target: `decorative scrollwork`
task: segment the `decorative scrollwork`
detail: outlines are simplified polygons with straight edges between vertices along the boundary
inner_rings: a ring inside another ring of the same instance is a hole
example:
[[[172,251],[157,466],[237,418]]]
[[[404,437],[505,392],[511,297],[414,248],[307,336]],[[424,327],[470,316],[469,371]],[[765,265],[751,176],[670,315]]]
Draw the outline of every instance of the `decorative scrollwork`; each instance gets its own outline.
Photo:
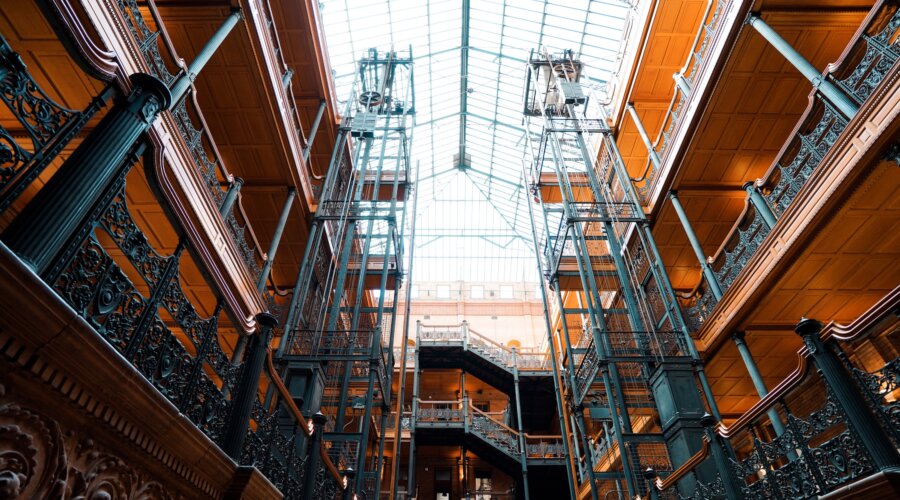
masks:
[[[865,102],[897,60],[900,59],[900,40],[895,36],[900,26],[900,9],[897,9],[892,15],[884,27],[874,35],[864,34],[860,43],[864,48],[863,55],[847,77],[837,80],[838,85],[850,95],[857,103],[861,104]]]
[[[169,499],[174,497],[160,483],[149,478],[116,456],[98,447],[93,440],[76,432],[63,432],[58,423],[38,412],[21,406],[13,402],[4,401],[0,406],[0,495],[4,498],[117,498]],[[0,396],[4,392],[0,385]]]
[[[15,199],[43,170],[72,138],[90,119],[102,104],[102,100],[92,103],[82,112],[65,108],[50,98],[31,76],[20,57],[0,34],[0,98],[9,109],[15,119],[22,127],[21,135],[27,136],[31,145],[20,144],[12,131],[0,125],[0,210],[7,208]]]
[[[137,4],[136,0],[117,0],[117,4],[126,22],[127,26],[139,48],[148,67],[150,74],[156,77],[168,86],[175,78],[169,70],[159,50],[159,32],[151,30],[144,19]]]
[[[164,395],[190,417],[194,423],[214,440],[219,440],[230,410],[230,402],[223,394],[223,389],[233,389],[239,368],[229,361],[218,342],[217,317],[202,318],[184,294],[178,279],[178,263],[182,246],[172,256],[163,256],[154,250],[131,216],[122,186],[105,211],[100,214],[94,225],[109,236],[147,285],[149,296],[142,295],[126,273],[106,251],[94,233],[90,233],[53,285],[65,300]],[[187,348],[165,323],[159,312],[160,307],[164,308],[191,345]],[[207,372],[214,372],[219,386]]]

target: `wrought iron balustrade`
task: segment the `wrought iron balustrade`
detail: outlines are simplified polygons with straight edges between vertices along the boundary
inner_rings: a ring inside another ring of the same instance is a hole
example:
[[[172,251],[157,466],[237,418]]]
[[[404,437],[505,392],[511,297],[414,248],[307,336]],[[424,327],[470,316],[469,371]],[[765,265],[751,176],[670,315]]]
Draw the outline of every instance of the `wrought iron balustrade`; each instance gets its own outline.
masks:
[[[762,180],[757,181],[761,191],[764,207],[775,218],[781,218],[810,179],[848,125],[849,119],[841,114],[828,100],[816,91],[813,95],[813,102],[801,118],[795,131]],[[848,54],[828,76],[861,105],[867,99],[900,57],[900,40],[896,35],[900,29],[900,9],[888,2],[877,6],[861,36],[851,42]],[[757,209],[748,198],[744,210],[723,243],[711,258],[711,264],[723,292],[727,291],[766,239],[770,229]],[[690,296],[688,309],[689,323],[699,328],[712,311],[716,302],[704,285],[700,285]]]
[[[462,424],[465,419],[466,412],[463,407],[463,400],[449,401],[441,401],[419,400],[415,418],[416,424],[424,423],[439,424]]]
[[[553,436],[531,435],[525,433],[525,442],[528,459],[562,460],[566,458],[565,446],[562,440],[562,436]]]
[[[469,431],[477,435],[485,441],[509,456],[517,459],[520,452],[517,432],[492,418],[484,412],[468,404],[468,427]]]
[[[232,176],[226,169],[193,92],[189,94],[172,108],[171,113],[177,128],[189,151],[195,167],[204,180],[214,205],[220,207],[225,196],[224,183],[231,180]],[[179,68],[185,64],[178,56],[152,0],[148,5],[156,31],[150,28],[135,0],[117,0],[117,5],[135,42],[139,47],[149,72],[170,87],[177,77],[169,69],[169,61]],[[255,280],[259,276],[265,257],[244,211],[239,198],[231,212],[223,215],[227,228],[245,263],[251,276]],[[160,44],[164,46],[168,57],[163,57]],[[194,124],[195,116],[201,125],[198,129]]]
[[[717,37],[722,35],[724,15],[731,6],[733,0],[712,0],[694,39],[691,50],[683,67],[682,74],[685,79],[692,88],[697,84],[699,74],[708,63],[709,50]],[[658,135],[653,146],[661,158],[665,157],[679,127],[690,96],[684,94],[679,85],[673,85],[673,94]],[[644,203],[649,203],[651,194],[660,173],[648,157],[646,170],[642,178],[643,182],[635,185]]]
[[[223,350],[218,326],[221,309],[219,305],[211,317],[203,318],[184,293],[180,282],[179,267],[185,246],[181,243],[172,255],[165,256],[157,253],[133,219],[126,203],[124,179],[120,179],[111,197],[89,226],[81,229],[82,238],[53,265],[48,282],[95,330],[151,383],[214,441],[221,444],[222,434],[231,410],[231,398],[241,367],[240,363],[233,364]],[[110,254],[104,242],[109,240],[120,250],[131,268],[125,268]],[[132,282],[132,276],[137,276],[143,283]]]
[[[378,354],[373,352],[373,342],[379,343],[380,339],[377,331],[369,330],[333,330],[325,331],[301,329],[292,331],[290,347],[285,354],[289,356],[301,356],[332,359],[336,358],[347,359],[368,359]]]
[[[108,87],[81,111],[68,109],[53,100],[38,84],[31,75],[18,53],[17,54],[0,34],[0,97],[21,129],[12,130],[0,125],[0,212],[5,211],[16,199],[60,153],[71,140],[94,116],[113,94],[113,89]]]
[[[891,360],[880,369],[869,372],[852,365],[835,341],[854,342],[877,330],[885,317],[891,314],[896,306],[900,290],[894,290],[849,326],[831,324],[813,334],[822,341],[817,346],[808,344],[798,351],[799,367],[766,396],[729,426],[714,423],[708,429],[703,448],[669,476],[655,481],[655,488],[670,497],[675,493],[675,484],[692,474],[697,482],[695,490],[676,492],[683,498],[814,498],[827,494],[878,471],[874,453],[860,434],[860,426],[880,428],[891,442],[887,446],[895,451],[900,443],[898,406],[894,398],[900,385],[900,359]],[[783,416],[785,431],[779,435],[769,425],[769,411],[774,408]],[[701,481],[697,468],[706,463],[713,463],[718,474],[714,478]],[[727,440],[732,444],[737,454],[736,461],[714,451]],[[841,380],[845,375],[855,382],[835,390],[830,374]],[[870,411],[849,404],[854,401],[853,390],[867,403]],[[818,358],[841,360],[832,365],[818,365]],[[818,369],[813,371],[813,358]]]

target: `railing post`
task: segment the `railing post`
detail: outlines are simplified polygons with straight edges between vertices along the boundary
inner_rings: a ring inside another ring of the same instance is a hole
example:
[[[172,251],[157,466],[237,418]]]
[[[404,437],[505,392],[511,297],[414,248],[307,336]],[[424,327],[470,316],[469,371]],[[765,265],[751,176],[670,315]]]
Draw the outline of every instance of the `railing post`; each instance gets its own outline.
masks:
[[[756,14],[750,14],[746,22],[755,29],[805,77],[810,81],[814,88],[818,90],[842,112],[847,118],[852,118],[858,110],[858,106],[834,84],[823,77],[821,73],[770,26]]]
[[[294,199],[296,198],[296,190],[293,186],[288,189],[288,196],[284,204],[271,242],[266,257],[266,261],[258,279],[258,292],[262,294],[266,289],[266,283],[274,261],[284,229],[286,225]]]
[[[721,436],[718,435],[715,429],[718,423],[715,417],[707,413],[702,416],[699,423],[705,428],[706,437],[709,442],[710,453],[712,457],[723,484],[725,495],[728,500],[739,500],[743,497],[740,489],[734,481],[734,476],[731,471],[726,447]]]
[[[239,382],[234,394],[232,410],[228,427],[225,434],[223,450],[235,461],[239,461],[244,441],[252,413],[253,405],[257,400],[258,387],[271,335],[278,322],[276,318],[266,311],[255,316],[260,328],[258,333],[252,336],[250,351],[244,362]]]
[[[407,496],[414,496],[415,488],[415,463],[416,453],[415,449],[416,445],[415,437],[418,412],[419,382],[420,377],[419,356],[419,351],[421,343],[421,320],[416,320],[416,341],[414,353],[413,387],[412,400],[412,409],[410,421],[410,441],[408,462],[407,491]]]
[[[469,335],[468,324],[467,320],[462,320],[461,325],[461,331],[463,339],[463,350],[466,351],[468,350],[468,345]]]
[[[676,85],[683,95],[687,98],[691,91],[690,85],[685,78],[681,73],[676,73],[672,75]]]
[[[236,7],[207,42],[194,59],[189,65],[186,72],[181,74],[174,82],[171,87],[172,101],[173,104],[178,103],[186,94],[191,85],[199,73],[212,57],[242,17],[241,11]]]
[[[317,474],[321,459],[320,445],[324,426],[327,421],[327,417],[322,412],[316,412],[312,417],[311,422],[313,426],[312,432],[308,441],[308,446],[307,451],[308,455],[307,462],[307,469],[305,475],[306,480],[303,486],[303,500],[314,500],[315,488],[317,481]]]
[[[311,126],[310,133],[307,142],[306,148],[303,149],[302,154],[304,162],[308,160],[321,120],[327,107],[326,101],[322,100],[318,108],[317,113]]]
[[[648,468],[644,471],[643,475],[647,483],[647,488],[649,495],[650,500],[659,500],[659,493],[656,487],[655,482],[658,475],[653,468]]]
[[[757,188],[757,183],[753,181],[749,181],[743,185],[744,190],[747,192],[749,201],[756,211],[761,217],[764,223],[768,229],[772,229],[776,223],[777,219],[766,201]]]
[[[707,258],[677,195],[677,191],[673,190],[669,192],[669,197],[673,207],[682,225],[691,246],[700,264],[703,276],[706,280],[710,290],[717,302],[724,296],[719,282],[709,263]]]
[[[517,359],[517,349],[512,347],[513,370],[514,380],[514,393],[516,400],[516,411],[518,430],[518,438],[520,450],[520,459],[523,478],[523,487],[525,500],[529,500],[530,497],[529,492],[527,464],[527,453],[526,446],[522,424],[522,414],[521,399],[519,385],[519,375]]]
[[[113,186],[122,169],[130,167],[126,160],[141,135],[147,131],[159,113],[171,105],[171,95],[163,82],[153,76],[135,73],[131,77],[132,91],[127,97],[119,98],[111,109],[33,199],[11,223],[2,235],[2,240],[39,275],[43,275],[73,236],[88,223],[96,205]]]
[[[231,211],[236,201],[241,188],[244,182],[242,178],[238,177],[234,177],[233,180],[226,193],[219,208],[220,215],[227,219],[228,215]]]
[[[354,479],[356,475],[356,471],[352,467],[348,467],[343,473],[345,479],[347,484],[347,488],[344,488],[342,496],[343,500],[352,500],[355,496],[353,492],[354,488]]]
[[[655,169],[660,169],[661,161],[658,154],[654,148],[650,139],[632,103],[628,102],[626,108],[629,112],[643,142],[648,151],[649,158]]]
[[[819,370],[846,417],[849,425],[858,436],[878,470],[900,466],[900,456],[891,443],[890,438],[869,409],[865,398],[860,392],[854,381],[854,377],[846,370],[842,362],[830,345],[826,345],[820,338],[822,324],[815,320],[802,318],[794,330],[803,340],[815,365]]]

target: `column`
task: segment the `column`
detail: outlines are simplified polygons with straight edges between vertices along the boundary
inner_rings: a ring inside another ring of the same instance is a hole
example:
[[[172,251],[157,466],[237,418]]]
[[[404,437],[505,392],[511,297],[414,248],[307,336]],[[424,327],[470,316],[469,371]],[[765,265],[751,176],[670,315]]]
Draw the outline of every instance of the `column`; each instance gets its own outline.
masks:
[[[315,480],[321,459],[320,445],[322,434],[327,418],[322,412],[316,412],[312,417],[311,421],[313,425],[312,433],[308,442],[309,444],[307,450],[308,455],[307,460],[307,469],[305,475],[307,479],[304,483],[303,488],[303,496],[304,500],[314,500],[315,489],[316,481]]]
[[[152,76],[144,74],[131,75],[132,90],[129,96],[117,99],[112,108],[34,198],[11,223],[2,235],[3,241],[38,274],[44,274],[72,236],[88,223],[96,206],[128,166],[125,161],[140,136],[148,130],[158,114],[171,104],[171,96],[164,83]]]
[[[748,346],[745,341],[745,332],[741,331],[737,331],[731,336],[747,369],[754,386],[761,399],[764,398],[769,392],[754,360]],[[780,436],[785,432],[785,428],[777,411],[775,408],[770,408],[767,413],[777,435]]]
[[[900,456],[892,445],[889,437],[876,418],[870,411],[866,400],[854,382],[854,378],[846,369],[830,345],[826,345],[820,338],[822,324],[815,320],[803,318],[794,329],[801,338],[809,351],[811,360],[819,370],[845,416],[848,424],[856,433],[878,470],[882,470],[900,466]]]
[[[677,87],[686,98],[689,95],[691,91],[690,85],[681,73],[676,73],[672,75]]]
[[[296,197],[296,190],[293,186],[288,189],[288,196],[283,206],[267,255],[266,261],[258,280],[258,292],[264,294],[269,274],[278,249],[281,238],[288,219],[293,202]]]
[[[756,14],[750,14],[746,22],[755,29],[805,77],[810,81],[812,85],[840,110],[846,117],[852,118],[858,110],[858,106],[834,84],[823,77],[820,71],[818,70],[773,29]]]
[[[315,117],[311,127],[309,136],[307,140],[307,144],[302,153],[304,162],[308,160],[320,123],[326,109],[326,101],[322,100],[319,106]]]
[[[651,142],[649,137],[632,103],[628,103],[626,108],[629,112],[643,142],[648,151],[650,160],[656,170],[660,167],[661,161]]]
[[[259,383],[266,357],[269,341],[273,330],[278,324],[277,318],[265,312],[257,315],[256,319],[260,327],[259,332],[252,337],[249,356],[245,359],[241,373],[240,380],[234,392],[234,400],[229,423],[225,433],[223,451],[236,461],[240,460],[245,436],[248,428],[254,402],[257,398]]]
[[[746,183],[742,186],[748,195],[748,199],[750,203],[761,217],[765,225],[770,229],[776,224],[777,219],[765,199],[759,191],[756,182],[751,181]]]
[[[703,275],[706,280],[710,290],[717,302],[721,299],[723,292],[716,276],[711,267],[699,241],[685,212],[677,196],[677,192],[673,190],[669,192],[670,200],[687,236],[691,246],[700,264]]]

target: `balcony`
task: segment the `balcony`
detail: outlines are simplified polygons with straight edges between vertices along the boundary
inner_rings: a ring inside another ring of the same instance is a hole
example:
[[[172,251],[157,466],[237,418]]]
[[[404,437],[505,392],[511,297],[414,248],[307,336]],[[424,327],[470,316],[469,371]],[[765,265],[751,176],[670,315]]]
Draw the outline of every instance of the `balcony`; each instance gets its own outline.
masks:
[[[890,157],[872,158],[871,154],[884,150],[889,139],[890,116],[896,112],[896,102],[889,97],[895,89],[899,69],[896,64],[900,51],[895,39],[900,21],[900,15],[893,5],[880,5],[872,10],[838,62],[831,67],[826,77],[837,84],[861,109],[851,120],[844,116],[818,92],[811,92],[809,105],[766,173],[757,181],[744,185],[747,193],[741,213],[714,254],[709,257],[709,264],[724,295],[723,300],[731,306],[732,289],[743,290],[748,280],[758,284],[764,277],[759,266],[762,262],[772,263],[792,249],[811,220],[834,216],[834,212],[821,212],[827,200],[847,191],[856,179],[875,170],[880,161],[892,161]],[[708,283],[702,280],[690,293],[681,296],[686,317],[695,330],[709,332],[713,326],[708,325],[710,318],[725,312],[710,292]],[[702,332],[701,339],[711,345],[716,341]],[[863,161],[861,151],[870,157]],[[853,141],[863,141],[853,146],[848,145]]]
[[[845,326],[832,322],[824,327],[805,321],[797,325],[797,333],[803,335],[805,345],[796,352],[798,367],[755,405],[729,424],[706,421],[705,446],[677,470],[654,481],[657,494],[667,498],[685,494],[694,487],[693,498],[738,498],[775,495],[803,497],[868,493],[888,496],[897,489],[895,473],[885,469],[885,463],[872,439],[859,433],[875,433],[895,456],[900,437],[897,431],[898,359],[884,360],[884,366],[865,366],[856,349],[872,339],[896,333],[896,308],[900,300],[900,290],[895,288],[855,322]],[[694,471],[704,463],[714,464],[720,473],[713,483],[696,482]],[[784,424],[785,430],[779,435],[769,423],[773,409]],[[725,444],[734,450],[736,458],[726,467]]]

